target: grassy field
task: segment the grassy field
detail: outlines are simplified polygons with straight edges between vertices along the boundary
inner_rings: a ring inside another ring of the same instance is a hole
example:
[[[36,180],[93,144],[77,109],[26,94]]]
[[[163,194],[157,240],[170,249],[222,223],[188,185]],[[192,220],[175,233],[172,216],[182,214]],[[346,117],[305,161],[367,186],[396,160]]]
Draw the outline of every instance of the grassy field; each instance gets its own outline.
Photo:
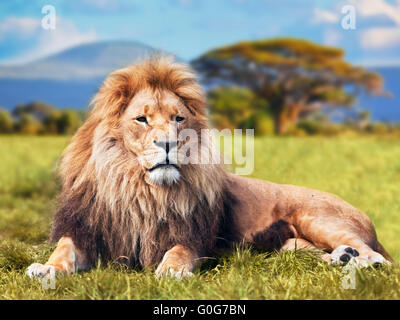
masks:
[[[256,253],[250,248],[239,248],[231,254],[208,262],[192,278],[181,281],[170,279],[156,280],[152,270],[136,271],[115,265],[99,266],[91,271],[57,279],[56,289],[44,290],[40,281],[30,279],[23,274],[32,262],[45,262],[53,247],[46,243],[48,235],[58,187],[54,172],[56,160],[68,142],[68,137],[40,137],[0,136],[0,299],[400,299],[400,266],[369,269],[357,272],[356,289],[343,289],[342,284],[342,268],[325,265],[314,253],[305,251],[265,254]],[[372,137],[313,138],[267,137],[256,139],[256,155],[254,176],[276,182],[303,185],[334,193],[366,212],[374,222],[380,240],[397,262],[400,258],[400,140]]]

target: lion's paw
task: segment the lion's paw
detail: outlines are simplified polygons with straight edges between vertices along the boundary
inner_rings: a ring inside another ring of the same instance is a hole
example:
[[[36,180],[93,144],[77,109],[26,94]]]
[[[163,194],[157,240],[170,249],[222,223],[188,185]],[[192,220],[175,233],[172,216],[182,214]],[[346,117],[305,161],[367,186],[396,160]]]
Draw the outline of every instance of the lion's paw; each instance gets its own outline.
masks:
[[[377,267],[381,266],[385,264],[390,264],[390,262],[385,259],[381,254],[375,252],[374,254],[366,256],[367,255],[360,256],[359,252],[355,249],[349,246],[341,245],[334,250],[331,254],[330,263],[337,265],[343,265],[350,264],[355,266],[359,268],[364,268],[372,266]]]
[[[171,268],[170,268],[163,272],[164,273],[158,274],[156,272],[157,277],[161,277],[166,276],[178,279],[179,280],[193,276],[193,273],[184,269],[180,270],[175,270]]]
[[[167,266],[163,264],[161,264],[157,269],[155,273],[157,278],[164,277],[170,277],[175,278],[180,280],[189,277],[193,276],[193,273],[186,268],[184,267],[179,267]]]
[[[349,246],[343,245],[341,245],[331,252],[331,256],[330,263],[333,264],[343,265],[347,264],[350,260],[359,256],[359,252],[355,249]]]
[[[50,265],[45,265],[38,263],[34,263],[30,265],[25,273],[25,274],[31,278],[42,278],[48,275],[55,275],[56,273],[56,269],[54,266]]]

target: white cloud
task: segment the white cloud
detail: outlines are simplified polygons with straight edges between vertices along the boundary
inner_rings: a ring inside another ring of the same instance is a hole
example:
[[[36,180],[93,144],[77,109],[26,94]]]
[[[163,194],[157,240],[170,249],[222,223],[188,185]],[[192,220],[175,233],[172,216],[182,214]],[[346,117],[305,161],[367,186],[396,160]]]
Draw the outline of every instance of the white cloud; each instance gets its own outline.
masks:
[[[79,31],[73,23],[67,20],[58,19],[57,21],[56,30],[42,30],[40,38],[38,51],[45,55],[63,50],[70,47],[83,43],[92,42],[96,39],[96,34],[94,30],[90,30],[86,32]]]
[[[400,44],[400,27],[378,27],[374,28],[371,28],[362,33],[361,38],[361,43],[364,48],[375,49],[394,47]]]
[[[21,37],[27,37],[33,35],[40,27],[40,20],[27,17],[17,18],[19,17],[7,17],[0,25],[0,41],[8,34],[12,33],[14,36]]]
[[[362,65],[368,68],[379,67],[387,67],[387,66],[391,67],[396,66],[400,66],[400,59],[392,58],[388,59],[366,59],[358,60],[355,64]]]
[[[376,27],[370,28],[361,33],[361,44],[364,48],[373,49],[382,49],[395,46],[400,45],[400,0],[393,4],[390,4],[384,0],[351,0],[351,3],[356,7],[356,13],[362,17],[375,17],[384,16],[395,24],[393,27]]]
[[[400,1],[397,1],[397,3],[392,5],[388,3],[383,0],[352,0],[352,4],[356,7],[357,11],[361,16],[369,17],[374,16],[383,15],[387,17],[398,25],[400,25]]]
[[[41,19],[23,18],[13,18],[10,20],[6,21],[0,25],[0,31],[3,37],[14,36],[23,37],[24,39],[29,38],[36,40],[36,45],[31,49],[12,59],[3,62],[7,64],[13,64],[22,63],[55,53],[70,47],[85,43],[96,41],[96,34],[94,30],[90,30],[85,32],[80,31],[71,21],[58,18],[57,17],[55,30],[46,30],[41,27]],[[0,36],[0,42],[2,39]]]
[[[317,24],[324,23],[330,23],[328,24],[336,23],[339,21],[339,17],[336,13],[326,10],[321,10],[317,8],[315,8],[313,13],[314,13],[313,17],[311,21],[312,22]]]

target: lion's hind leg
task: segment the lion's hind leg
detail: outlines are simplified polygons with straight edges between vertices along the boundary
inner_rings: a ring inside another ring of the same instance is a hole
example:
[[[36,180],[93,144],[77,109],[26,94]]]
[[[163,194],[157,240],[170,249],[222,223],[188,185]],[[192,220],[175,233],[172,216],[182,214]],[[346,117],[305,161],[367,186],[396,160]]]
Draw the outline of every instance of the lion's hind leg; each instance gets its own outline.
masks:
[[[316,246],[322,248],[331,254],[328,263],[344,265],[348,263],[356,264],[360,267],[375,266],[391,263],[380,252],[376,234],[373,224],[367,215],[347,204],[343,204],[340,200],[335,199],[327,203],[322,202],[319,206],[312,207],[297,212],[293,217],[292,222],[298,233],[310,241]]]
[[[300,249],[311,250],[316,250],[320,251],[323,249],[320,249],[315,246],[310,242],[301,238],[290,238],[284,243],[280,250],[282,251],[287,250],[296,250]],[[320,256],[320,258],[327,262],[330,262],[331,258],[330,254],[326,253]]]
[[[329,258],[325,255],[325,260],[329,263],[343,265],[350,263],[355,264],[360,267],[377,266],[391,263],[383,255],[378,252],[377,239],[373,227],[367,228],[359,228],[357,233],[353,228],[339,219],[332,220],[332,218],[325,221],[316,219],[308,224],[307,228],[302,228],[302,234],[306,234],[307,238],[311,240],[317,246],[325,248],[330,253]]]

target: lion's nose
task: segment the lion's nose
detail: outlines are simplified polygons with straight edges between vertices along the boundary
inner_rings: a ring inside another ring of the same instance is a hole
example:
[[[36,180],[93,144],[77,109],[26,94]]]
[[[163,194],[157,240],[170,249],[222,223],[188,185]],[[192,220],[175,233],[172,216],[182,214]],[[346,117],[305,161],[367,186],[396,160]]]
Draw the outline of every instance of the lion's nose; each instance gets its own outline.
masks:
[[[154,140],[154,144],[158,147],[163,148],[166,152],[168,154],[170,149],[171,149],[177,146],[177,142],[175,141],[158,141]]]

